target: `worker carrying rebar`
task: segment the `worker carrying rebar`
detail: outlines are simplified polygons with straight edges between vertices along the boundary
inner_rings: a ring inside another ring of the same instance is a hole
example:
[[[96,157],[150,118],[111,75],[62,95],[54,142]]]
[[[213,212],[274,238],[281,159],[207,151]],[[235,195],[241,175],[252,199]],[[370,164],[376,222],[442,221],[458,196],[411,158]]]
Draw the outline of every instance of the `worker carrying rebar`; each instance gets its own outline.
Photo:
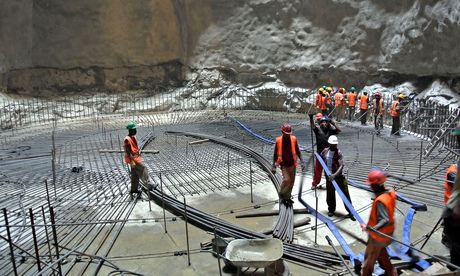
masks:
[[[136,129],[137,127],[135,122],[129,121],[126,127],[128,130],[128,135],[124,139],[124,149],[125,153],[124,157],[125,163],[130,165],[131,182],[130,195],[131,199],[133,199],[135,194],[137,194],[137,198],[141,198],[141,192],[139,189],[139,179],[146,185],[146,189],[150,190],[156,187],[152,183],[148,174],[148,170],[142,162],[142,160],[139,149],[136,137],[137,130]]]
[[[378,135],[380,132],[383,128],[383,127],[384,105],[382,97],[382,95],[379,91],[374,94],[373,105],[374,127]]]
[[[338,186],[342,191],[343,193],[351,203],[351,200],[346,179],[342,174],[344,166],[344,160],[343,155],[340,149],[338,149],[338,139],[336,135],[331,135],[328,139],[329,146],[322,151],[321,155],[331,173],[330,177],[326,175],[326,185],[327,193],[326,200],[328,207],[328,216],[333,216],[335,212],[336,208],[336,202],[335,193],[336,191],[332,183],[334,179]],[[346,205],[345,206],[346,210],[348,211],[348,215],[346,217],[351,219],[356,220]]]
[[[405,95],[401,93],[396,98],[392,103],[390,109],[390,114],[392,118],[392,122],[391,135],[395,135],[400,136],[400,124],[401,106],[401,102],[405,99]]]
[[[317,154],[321,154],[323,150],[329,146],[328,140],[331,135],[336,135],[341,132],[340,128],[336,125],[334,121],[330,119],[326,116],[322,116],[319,120],[319,126],[314,122],[313,118],[313,114],[309,114],[310,121],[310,125],[312,129],[315,134],[317,150]],[[319,161],[320,160],[315,159],[314,168],[314,172],[312,184],[312,189],[316,189],[320,182],[322,177],[323,169]]]
[[[397,271],[391,262],[388,254],[386,248],[392,241],[390,237],[386,237],[378,234],[380,232],[392,237],[395,227],[394,213],[396,204],[396,193],[394,190],[386,188],[384,184],[387,179],[386,175],[381,169],[372,169],[369,173],[367,182],[375,194],[375,198],[372,204],[369,219],[367,224],[362,224],[361,227],[363,231],[367,231],[369,236],[367,246],[365,252],[364,261],[362,271],[362,275],[367,276],[371,276],[373,272],[375,263],[377,260],[381,268],[385,271],[385,275],[397,275]],[[378,231],[378,232],[372,230],[374,229]]]
[[[287,203],[293,204],[293,200],[291,199],[291,195],[295,179],[296,169],[298,159],[299,160],[303,171],[305,169],[303,161],[301,155],[297,139],[292,133],[292,128],[290,124],[285,124],[281,127],[282,135],[276,138],[273,160],[272,168],[272,172],[275,173],[276,171],[276,166],[280,166],[283,178],[279,193],[280,199]]]
[[[447,237],[449,243],[451,262],[453,264],[460,266],[460,203],[460,178],[457,172],[455,179],[454,185],[450,197],[448,201],[445,209],[443,213],[444,223],[444,231]],[[453,135],[456,136],[457,144],[457,149],[460,148],[460,122],[452,132]],[[460,158],[457,162],[457,168],[460,163]]]
[[[360,106],[360,112],[359,116],[360,116],[361,125],[366,125],[367,119],[367,115],[369,106],[369,102],[368,93],[364,91],[360,98],[360,103],[359,108]]]

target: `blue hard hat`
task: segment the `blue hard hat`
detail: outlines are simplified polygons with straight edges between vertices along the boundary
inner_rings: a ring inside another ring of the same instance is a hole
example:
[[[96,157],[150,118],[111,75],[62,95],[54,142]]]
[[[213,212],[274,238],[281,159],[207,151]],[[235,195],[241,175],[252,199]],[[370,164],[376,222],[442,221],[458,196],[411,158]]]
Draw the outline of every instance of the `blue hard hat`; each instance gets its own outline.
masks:
[[[329,122],[330,120],[327,115],[324,115],[320,120],[320,122]]]

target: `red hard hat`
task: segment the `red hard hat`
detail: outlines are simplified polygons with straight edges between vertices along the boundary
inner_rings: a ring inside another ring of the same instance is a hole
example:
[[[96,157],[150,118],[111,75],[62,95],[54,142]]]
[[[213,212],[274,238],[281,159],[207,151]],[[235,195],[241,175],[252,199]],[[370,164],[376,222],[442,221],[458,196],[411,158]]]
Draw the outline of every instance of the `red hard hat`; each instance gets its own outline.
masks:
[[[344,88],[339,88],[339,90],[337,90],[341,93],[344,93]]]
[[[387,179],[386,175],[385,174],[382,170],[378,169],[373,169],[369,172],[368,176],[368,180],[364,183],[372,185],[379,185],[384,184]]]
[[[317,113],[316,116],[316,120],[320,120],[323,116],[323,114],[321,113]]]
[[[285,134],[290,134],[292,133],[292,129],[291,125],[286,123],[287,124],[284,124],[281,128],[282,132]]]

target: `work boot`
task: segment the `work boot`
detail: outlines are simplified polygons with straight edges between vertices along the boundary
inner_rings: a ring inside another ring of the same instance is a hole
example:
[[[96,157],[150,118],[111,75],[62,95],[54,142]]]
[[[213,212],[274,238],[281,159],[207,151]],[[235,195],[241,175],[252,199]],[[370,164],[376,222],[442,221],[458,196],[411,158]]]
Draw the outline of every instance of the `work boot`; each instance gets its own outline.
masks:
[[[356,221],[356,219],[350,212],[349,214],[344,217],[347,218],[348,218],[353,221]]]
[[[329,210],[328,215],[330,217],[334,216],[334,212],[330,212]]]

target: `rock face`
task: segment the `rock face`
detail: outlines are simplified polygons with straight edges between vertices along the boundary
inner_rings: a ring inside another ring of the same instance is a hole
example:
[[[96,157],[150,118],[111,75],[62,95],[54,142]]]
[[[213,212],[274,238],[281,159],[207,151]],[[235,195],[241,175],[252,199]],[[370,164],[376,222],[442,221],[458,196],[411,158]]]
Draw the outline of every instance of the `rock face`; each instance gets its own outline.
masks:
[[[247,83],[259,81],[268,73],[275,74],[287,84],[311,87],[327,82],[363,85],[370,82],[395,82],[422,77],[444,77],[456,80],[460,74],[460,47],[456,47],[460,39],[460,0],[232,0],[98,0],[61,1],[57,0],[15,0],[0,2],[0,61],[1,87],[8,92],[33,93],[92,90],[122,91],[129,89],[147,89],[159,86],[181,85],[186,80],[185,71],[206,68],[221,68],[223,73],[231,72],[232,81]]]

